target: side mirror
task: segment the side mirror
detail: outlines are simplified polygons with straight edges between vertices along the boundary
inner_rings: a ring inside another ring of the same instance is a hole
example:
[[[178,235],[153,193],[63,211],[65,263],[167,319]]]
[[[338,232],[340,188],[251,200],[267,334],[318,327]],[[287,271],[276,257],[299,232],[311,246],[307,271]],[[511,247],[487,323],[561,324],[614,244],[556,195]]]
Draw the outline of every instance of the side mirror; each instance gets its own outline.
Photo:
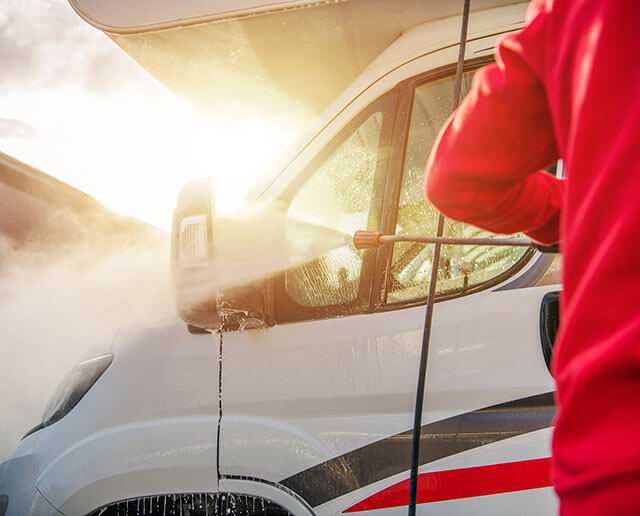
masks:
[[[171,238],[171,279],[178,315],[191,327],[215,330],[231,330],[241,328],[253,328],[272,326],[272,291],[269,280],[254,282],[250,285],[218,289],[212,281],[215,266],[216,246],[222,244],[216,240],[216,226],[213,183],[211,178],[202,178],[191,182],[184,186],[179,195],[172,221]]]

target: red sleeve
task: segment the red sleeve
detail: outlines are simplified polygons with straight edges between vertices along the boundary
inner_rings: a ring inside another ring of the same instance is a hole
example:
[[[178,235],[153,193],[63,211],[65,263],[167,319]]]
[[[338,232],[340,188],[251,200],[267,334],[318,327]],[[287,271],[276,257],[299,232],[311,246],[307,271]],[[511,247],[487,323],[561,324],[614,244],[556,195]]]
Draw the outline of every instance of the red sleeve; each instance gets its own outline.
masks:
[[[545,91],[532,65],[543,59],[539,43],[528,45],[529,40],[541,37],[544,14],[538,14],[524,31],[501,38],[496,48],[496,63],[482,68],[475,74],[470,92],[444,126],[433,148],[426,167],[425,188],[427,197],[445,215],[497,233],[510,233],[522,231],[539,242],[550,244],[558,241],[560,212],[563,198],[564,182],[541,170],[558,159],[553,128]]]

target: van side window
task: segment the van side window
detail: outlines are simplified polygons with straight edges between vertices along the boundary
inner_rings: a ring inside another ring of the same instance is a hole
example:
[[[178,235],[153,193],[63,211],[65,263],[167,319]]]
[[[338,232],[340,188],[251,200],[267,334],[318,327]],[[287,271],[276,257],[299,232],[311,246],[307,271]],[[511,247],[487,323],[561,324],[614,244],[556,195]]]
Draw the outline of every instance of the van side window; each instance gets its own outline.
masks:
[[[300,187],[292,195],[287,214],[291,218],[317,226],[317,231],[311,230],[308,241],[301,240],[299,252],[304,255],[305,246],[322,239],[335,240],[341,246],[327,252],[307,263],[284,272],[284,296],[279,296],[278,319],[293,320],[308,319],[361,312],[369,300],[371,275],[362,273],[368,260],[372,271],[375,252],[357,250],[347,242],[357,229],[378,229],[383,192],[384,176],[387,168],[394,99],[383,97],[370,106],[336,138],[310,168],[311,173]]]
[[[440,129],[450,114],[454,83],[453,76],[441,79],[417,86],[415,90],[407,142],[398,212],[396,234],[436,235],[438,212],[424,197],[423,181],[427,157]],[[441,296],[460,295],[500,276],[519,262],[527,252],[527,248],[446,245],[442,247],[438,275],[437,294]],[[396,243],[394,247],[386,303],[400,303],[418,300],[427,297],[434,246],[412,243]],[[444,236],[455,237],[492,237],[492,234],[467,224],[446,219]],[[463,77],[463,95],[470,89],[472,72],[466,72]]]
[[[383,116],[381,112],[374,112],[324,161],[317,171],[297,193],[291,203],[288,213],[290,217],[322,227],[330,228],[346,235],[350,235],[360,228],[367,227],[374,179],[378,157]],[[362,263],[362,252],[358,251],[350,244],[328,252],[308,264],[286,272],[285,277],[286,291],[297,304],[307,307],[315,307],[348,303],[355,301],[358,293]],[[318,238],[324,238],[320,230]]]

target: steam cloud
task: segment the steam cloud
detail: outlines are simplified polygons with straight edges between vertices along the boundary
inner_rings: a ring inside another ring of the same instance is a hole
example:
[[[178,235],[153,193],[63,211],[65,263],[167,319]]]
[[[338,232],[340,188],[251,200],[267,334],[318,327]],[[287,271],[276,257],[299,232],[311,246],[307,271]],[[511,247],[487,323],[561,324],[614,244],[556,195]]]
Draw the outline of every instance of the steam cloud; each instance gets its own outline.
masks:
[[[0,411],[5,417],[0,428],[0,459],[10,452],[24,433],[38,423],[47,401],[64,376],[78,361],[107,351],[121,326],[134,327],[140,331],[173,324],[177,317],[169,283],[169,249],[167,236],[137,230],[123,233],[121,228],[115,229],[99,218],[86,228],[86,221],[80,223],[72,213],[56,213],[51,226],[68,228],[54,246],[35,238],[20,246],[5,237],[0,238],[0,368]],[[241,216],[216,221],[216,253],[212,266],[200,273],[184,292],[195,304],[214,290],[246,284],[263,279],[287,268],[304,263],[328,251],[349,244],[350,237],[331,229],[287,218],[285,212],[276,207],[244,206]],[[69,241],[69,233],[82,235],[79,239]]]
[[[0,362],[3,371],[0,377],[0,412],[4,415],[0,429],[0,459],[6,455],[28,429],[38,424],[46,403],[63,377],[80,359],[106,351],[123,323],[131,321],[138,327],[161,327],[176,318],[168,283],[168,245],[164,239],[152,245],[117,247],[110,239],[91,244],[76,242],[53,249],[36,244],[20,247],[4,237],[0,243]]]

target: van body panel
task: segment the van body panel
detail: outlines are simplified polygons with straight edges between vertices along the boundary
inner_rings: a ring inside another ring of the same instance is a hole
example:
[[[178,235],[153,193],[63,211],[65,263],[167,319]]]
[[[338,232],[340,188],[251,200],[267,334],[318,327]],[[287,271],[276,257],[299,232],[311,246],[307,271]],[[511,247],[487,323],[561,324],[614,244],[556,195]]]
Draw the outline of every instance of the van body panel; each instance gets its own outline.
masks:
[[[264,330],[225,335],[223,350],[223,402],[220,444],[220,468],[223,475],[249,475],[280,483],[300,472],[392,436],[403,434],[411,427],[425,307],[417,307],[398,311],[284,325]],[[435,308],[425,392],[425,408],[422,421],[425,425],[494,405],[554,391],[553,381],[544,363],[538,336],[540,302],[549,286],[498,292],[486,292],[437,304]],[[542,439],[525,454],[534,459],[548,452],[548,442]],[[456,454],[438,461],[438,466],[444,469],[456,467]],[[517,452],[517,442],[508,439],[500,446]],[[411,459],[407,454],[401,467],[406,479]],[[348,483],[353,471],[335,472]],[[373,462],[368,465],[374,469],[380,465]]]
[[[34,451],[35,485],[45,498],[65,514],[85,514],[107,503],[136,496],[192,491],[217,492],[217,435],[219,411],[219,343],[210,335],[190,335],[180,322],[158,330],[122,331],[113,347],[115,357],[111,365],[72,411],[59,421],[35,433],[37,440]]]
[[[219,483],[220,492],[239,493],[257,497],[273,501],[294,515],[299,516],[311,516],[315,514],[312,508],[294,493],[285,487],[275,483],[270,483],[263,480],[244,476],[237,477],[229,476],[221,476]]]
[[[239,19],[258,16],[262,18],[285,11],[300,10],[307,21],[318,15],[319,9],[328,5],[337,9],[348,9],[348,13],[356,13],[368,10],[384,19],[368,20],[372,30],[380,30],[382,25],[390,26],[394,31],[401,31],[410,26],[453,15],[459,11],[459,7],[448,0],[432,0],[427,7],[421,2],[414,0],[404,2],[403,13],[399,13],[394,4],[381,0],[231,0],[190,0],[177,3],[170,0],[143,0],[132,4],[124,0],[113,0],[107,3],[96,0],[68,0],[72,7],[85,21],[106,32],[121,33],[132,33],[166,29],[210,22],[231,23]],[[477,0],[474,9],[485,9],[492,6],[511,4],[513,0]],[[331,6],[343,3],[347,6]],[[263,19],[261,23],[269,23]]]
[[[537,459],[543,459],[550,456],[551,452],[550,448],[551,428],[547,428],[492,443],[449,458],[434,462],[420,467],[419,474],[447,471]],[[502,514],[548,515],[557,513],[557,499],[551,487],[512,492],[479,497],[471,497],[428,503],[428,514],[456,515],[481,514],[493,515]],[[356,495],[349,493],[315,508],[316,515],[334,515],[348,511],[360,515],[377,514],[406,514],[406,499],[403,506],[395,506],[370,510],[350,510],[369,498],[402,482],[406,483],[408,476],[406,471],[362,488]],[[528,503],[521,507],[520,503]]]

